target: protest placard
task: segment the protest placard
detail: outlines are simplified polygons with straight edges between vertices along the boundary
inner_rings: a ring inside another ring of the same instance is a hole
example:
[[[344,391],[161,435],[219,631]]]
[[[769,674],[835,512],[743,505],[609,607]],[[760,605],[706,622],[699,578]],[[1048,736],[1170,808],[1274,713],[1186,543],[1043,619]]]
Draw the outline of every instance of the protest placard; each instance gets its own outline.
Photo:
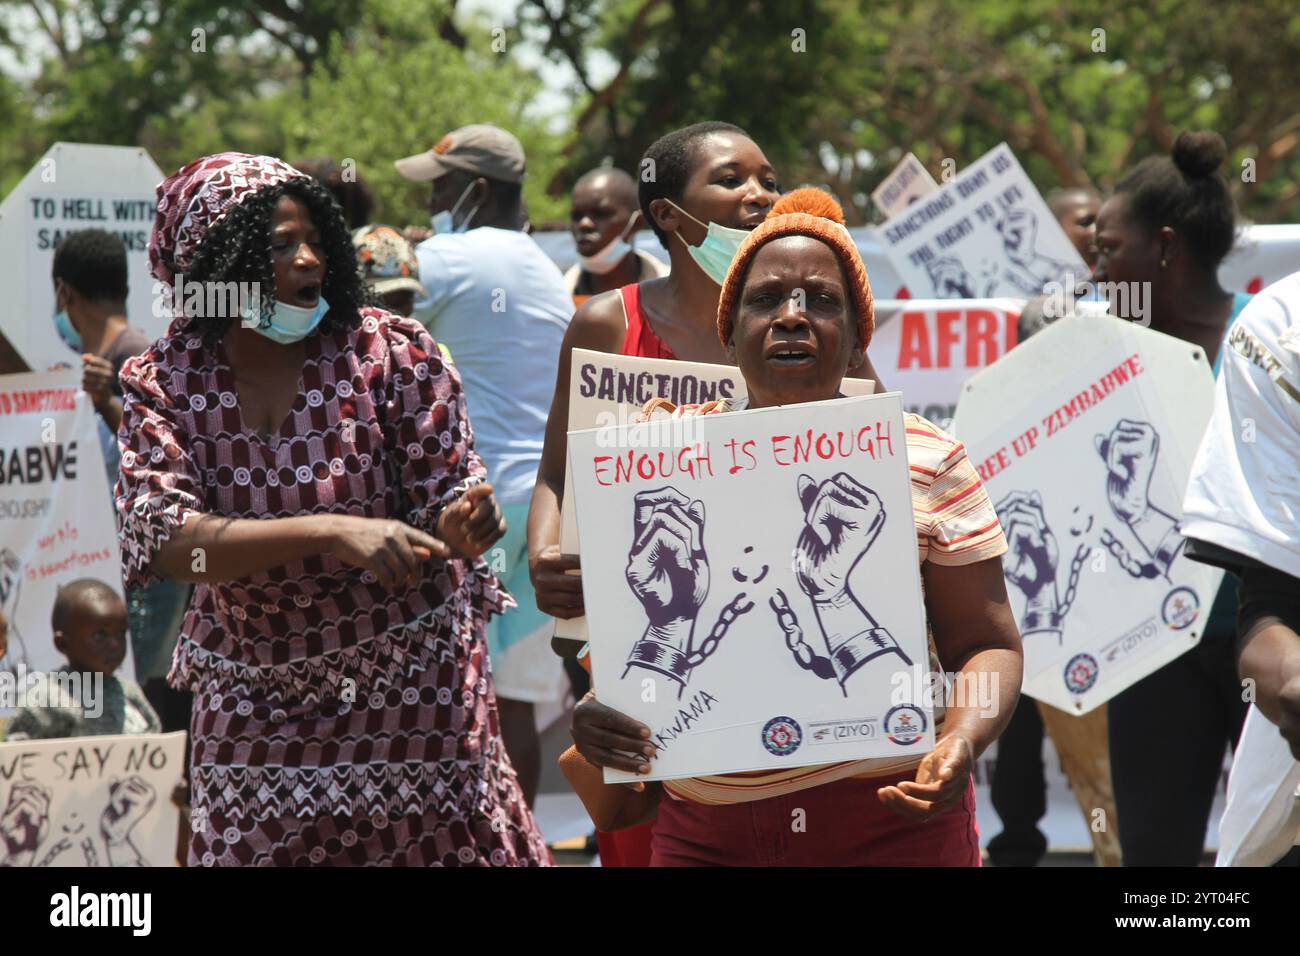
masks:
[[[0,672],[48,670],[64,663],[52,642],[51,613],[57,588],[80,578],[96,578],[122,595],[120,561],[112,504],[96,428],[96,415],[80,384],[80,371],[0,375],[0,607],[9,622],[8,653],[0,659]],[[120,673],[128,677],[135,672],[129,651]]]
[[[948,430],[963,386],[974,373],[992,364],[1017,344],[1017,322],[1022,303],[1013,299],[949,300],[876,300],[875,305],[876,328],[869,348],[872,363],[888,389],[902,392],[906,410],[920,415]]]
[[[933,742],[932,702],[924,699],[915,675],[928,659],[901,397],[887,394],[570,433],[569,448],[582,549],[584,600],[590,625],[593,681],[603,702],[650,725],[657,753],[649,779],[809,765],[927,751]],[[606,782],[630,779],[630,775],[606,769]]]
[[[915,155],[909,152],[898,165],[871,194],[872,200],[886,217],[895,216],[917,200],[938,189],[938,184]]]
[[[637,422],[645,402],[660,396],[676,404],[695,404],[721,399],[737,399],[746,395],[746,387],[737,367],[731,366],[620,355],[585,349],[572,349],[568,427],[570,431]],[[578,537],[571,476],[566,462],[566,477],[561,516],[561,551],[566,554],[578,554]],[[556,621],[555,639],[586,642],[586,626],[583,618]],[[846,379],[841,387],[846,395],[872,394],[874,383],[866,380]]]
[[[1116,318],[1063,318],[966,383],[954,422],[996,508],[1010,547],[1002,562],[1025,647],[1024,693],[1070,712],[1086,713],[1194,646],[1199,639],[1223,573],[1185,558],[1177,525],[1191,463],[1213,406],[1213,377],[1201,348]]]
[[[1066,281],[1071,275],[1080,282],[1091,273],[1005,142],[989,152],[955,177],[874,230],[911,296],[941,298],[1032,297],[1041,293],[1046,283]]]
[[[140,148],[56,142],[0,204],[0,286],[6,290],[6,309],[0,312],[0,329],[32,370],[45,370],[65,365],[81,368],[80,354],[62,339],[54,323],[55,295],[51,274],[55,247],[71,232],[89,228],[103,229],[119,236],[126,247],[128,267],[127,320],[153,338],[163,335],[171,316],[153,306],[157,297],[148,263],[147,246],[156,211],[154,190],[163,176],[147,152]]]
[[[0,867],[119,867],[176,865],[179,810],[172,796],[184,775],[185,732],[165,734],[80,737],[0,743]]]

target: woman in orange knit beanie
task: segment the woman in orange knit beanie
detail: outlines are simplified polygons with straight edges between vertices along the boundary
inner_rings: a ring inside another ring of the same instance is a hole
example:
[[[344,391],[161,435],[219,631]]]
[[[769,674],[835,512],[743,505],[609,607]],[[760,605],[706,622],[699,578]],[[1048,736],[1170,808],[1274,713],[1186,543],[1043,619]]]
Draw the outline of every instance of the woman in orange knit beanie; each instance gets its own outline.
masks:
[[[971,773],[976,759],[1004,729],[1020,691],[1022,660],[1020,641],[1007,601],[1000,557],[1007,547],[994,510],[962,445],[919,415],[905,415],[906,439],[933,665],[958,673],[957,686],[967,691],[936,711],[937,744],[931,753],[910,758],[856,761],[790,770],[710,776],[613,789],[621,798],[588,786],[606,821],[622,827],[653,818],[652,865],[980,865]],[[799,190],[782,199],[762,225],[743,241],[724,282],[717,315],[719,336],[747,382],[748,400],[706,413],[835,399],[846,369],[860,362],[873,330],[872,300],[866,272],[833,199],[815,190]],[[653,753],[649,727],[588,697],[576,708],[571,727],[577,752],[590,764],[649,774]],[[791,826],[794,812],[802,810],[803,828]]]

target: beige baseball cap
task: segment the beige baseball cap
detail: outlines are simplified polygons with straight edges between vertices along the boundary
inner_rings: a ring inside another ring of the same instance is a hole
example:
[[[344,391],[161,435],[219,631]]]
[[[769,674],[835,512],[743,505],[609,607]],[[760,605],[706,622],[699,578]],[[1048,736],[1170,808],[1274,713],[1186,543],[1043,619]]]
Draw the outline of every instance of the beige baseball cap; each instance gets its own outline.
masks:
[[[525,154],[522,146],[517,138],[506,130],[487,124],[472,124],[455,130],[442,137],[429,151],[397,160],[394,165],[404,177],[417,182],[434,180],[452,169],[457,169],[503,182],[522,183],[525,176]]]

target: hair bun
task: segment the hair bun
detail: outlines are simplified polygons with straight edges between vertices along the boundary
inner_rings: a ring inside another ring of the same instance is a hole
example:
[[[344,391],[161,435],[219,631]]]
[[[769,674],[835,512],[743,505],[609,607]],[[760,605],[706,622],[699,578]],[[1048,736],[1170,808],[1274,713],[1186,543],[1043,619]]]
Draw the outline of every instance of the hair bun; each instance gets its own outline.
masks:
[[[1226,144],[1220,135],[1214,131],[1205,130],[1201,131],[1184,131],[1176,138],[1172,151],[1172,158],[1177,168],[1190,178],[1204,178],[1213,175],[1223,163],[1227,154]]]
[[[843,226],[845,221],[841,207],[834,197],[822,190],[814,187],[802,187],[794,190],[779,198],[770,211],[769,216],[800,212],[827,219]]]

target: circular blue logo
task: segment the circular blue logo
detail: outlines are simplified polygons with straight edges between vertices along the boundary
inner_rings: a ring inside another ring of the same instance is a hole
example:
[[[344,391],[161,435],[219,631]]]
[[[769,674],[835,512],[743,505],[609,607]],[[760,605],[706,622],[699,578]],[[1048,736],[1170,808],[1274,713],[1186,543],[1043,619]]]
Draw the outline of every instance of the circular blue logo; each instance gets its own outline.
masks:
[[[775,756],[786,756],[797,750],[802,742],[802,731],[797,721],[787,716],[779,716],[771,719],[764,725],[761,736],[764,748]]]
[[[1068,662],[1064,671],[1064,678],[1067,689],[1076,694],[1081,694],[1087,691],[1095,684],[1099,671],[1099,664],[1094,657],[1086,653],[1080,653],[1073,656]]]
[[[1169,628],[1182,631],[1195,622],[1199,615],[1199,598],[1191,588],[1181,586],[1169,591],[1162,604],[1162,619]]]
[[[886,714],[883,721],[884,731],[891,742],[904,746],[910,745],[921,739],[927,729],[927,721],[923,711],[911,704],[902,704],[892,707]]]

